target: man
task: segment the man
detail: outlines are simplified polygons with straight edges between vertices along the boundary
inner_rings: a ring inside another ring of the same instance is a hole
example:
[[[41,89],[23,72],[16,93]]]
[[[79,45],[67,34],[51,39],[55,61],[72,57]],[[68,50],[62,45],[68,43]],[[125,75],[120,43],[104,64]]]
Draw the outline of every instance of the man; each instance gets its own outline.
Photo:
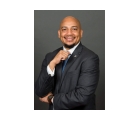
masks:
[[[79,20],[71,16],[67,16],[69,17],[66,17],[61,21],[60,28],[58,31],[58,35],[61,40],[62,44],[63,42],[63,47],[59,48],[56,50],[52,52],[47,54],[42,64],[42,66],[40,74],[35,84],[35,92],[39,97],[40,101],[44,102],[49,103],[49,109],[52,110],[95,110],[95,90],[96,90],[99,78],[99,60],[98,55],[97,55],[93,52],[81,44],[83,43],[80,42],[83,32]]]

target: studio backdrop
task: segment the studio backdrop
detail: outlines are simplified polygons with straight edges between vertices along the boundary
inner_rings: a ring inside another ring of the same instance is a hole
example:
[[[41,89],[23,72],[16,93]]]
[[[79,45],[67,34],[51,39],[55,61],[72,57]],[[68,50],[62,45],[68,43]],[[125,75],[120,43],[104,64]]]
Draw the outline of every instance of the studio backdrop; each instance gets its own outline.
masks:
[[[57,32],[59,28],[60,23],[63,18],[67,16],[71,16],[75,17],[80,20],[82,26],[83,32],[83,36],[81,40],[82,44],[94,52],[99,56],[100,62],[100,76],[98,85],[95,93],[96,95],[96,109],[99,110],[105,110],[105,10],[34,10],[34,82],[36,81],[39,75],[41,68],[42,63],[45,56],[48,52],[51,52],[58,48],[62,46],[62,44],[58,36]],[[48,108],[48,104],[40,101],[39,100],[38,96],[34,93],[34,110],[47,110]]]

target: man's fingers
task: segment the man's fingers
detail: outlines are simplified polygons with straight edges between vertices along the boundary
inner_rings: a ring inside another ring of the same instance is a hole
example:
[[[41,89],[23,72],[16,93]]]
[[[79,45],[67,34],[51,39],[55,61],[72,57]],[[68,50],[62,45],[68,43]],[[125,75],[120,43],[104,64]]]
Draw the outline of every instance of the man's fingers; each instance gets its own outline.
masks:
[[[60,50],[58,54],[56,55],[54,59],[56,65],[57,64],[58,64],[62,61],[67,59],[70,53],[69,51]]]
[[[40,101],[42,101],[42,98],[39,98]]]
[[[64,54],[69,55],[71,53],[68,51],[62,50],[61,49],[60,54]]]
[[[61,60],[66,60],[68,57],[70,53],[69,51],[64,51],[61,53],[62,57]]]
[[[66,51],[68,54],[69,56],[70,52],[68,51]]]
[[[64,51],[65,54],[68,55],[71,53],[68,51]]]
[[[69,56],[63,55],[61,59],[62,60],[66,60],[68,57]]]
[[[49,103],[47,99],[48,98],[39,98],[40,101],[43,102]]]

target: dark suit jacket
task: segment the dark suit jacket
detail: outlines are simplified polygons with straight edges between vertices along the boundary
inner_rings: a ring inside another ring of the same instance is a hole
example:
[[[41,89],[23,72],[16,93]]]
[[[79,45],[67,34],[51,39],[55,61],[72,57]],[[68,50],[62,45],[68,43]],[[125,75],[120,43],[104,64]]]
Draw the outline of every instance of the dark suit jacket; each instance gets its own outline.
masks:
[[[60,48],[52,52],[47,54],[42,64],[42,68],[39,76],[35,84],[35,93],[40,97],[42,97],[46,95],[50,92],[54,93],[54,98],[53,102],[54,103],[49,105],[49,109],[53,109],[53,106],[55,110],[67,110],[65,109],[74,110],[95,110],[95,91],[98,83],[99,77],[99,59],[97,54],[88,49],[80,43],[73,53],[70,57],[68,61],[64,71],[63,74],[61,73],[62,67],[62,62],[58,64],[55,68],[55,74],[52,78],[47,72],[47,67],[50,62],[55,56],[59,51],[63,49],[63,47]]]

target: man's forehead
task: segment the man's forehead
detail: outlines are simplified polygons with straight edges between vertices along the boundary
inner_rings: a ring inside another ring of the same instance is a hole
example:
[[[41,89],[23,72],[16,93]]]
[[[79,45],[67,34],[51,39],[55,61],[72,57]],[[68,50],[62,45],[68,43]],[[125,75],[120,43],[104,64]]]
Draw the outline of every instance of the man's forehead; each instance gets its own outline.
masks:
[[[78,26],[70,26],[72,28],[78,28]],[[61,26],[61,28],[67,28],[68,26]]]
[[[61,20],[60,27],[67,26],[74,26],[81,27],[79,20],[71,16],[67,16],[69,17],[65,17],[62,21]]]
[[[65,19],[67,20],[63,20],[61,23],[61,25],[69,24],[73,24],[78,25],[79,24],[78,21],[77,21],[73,19]]]
[[[74,26],[78,26],[77,27],[81,25],[76,21],[74,20],[65,20],[67,21],[62,21],[60,25],[61,27],[66,26],[72,26],[70,27]]]

